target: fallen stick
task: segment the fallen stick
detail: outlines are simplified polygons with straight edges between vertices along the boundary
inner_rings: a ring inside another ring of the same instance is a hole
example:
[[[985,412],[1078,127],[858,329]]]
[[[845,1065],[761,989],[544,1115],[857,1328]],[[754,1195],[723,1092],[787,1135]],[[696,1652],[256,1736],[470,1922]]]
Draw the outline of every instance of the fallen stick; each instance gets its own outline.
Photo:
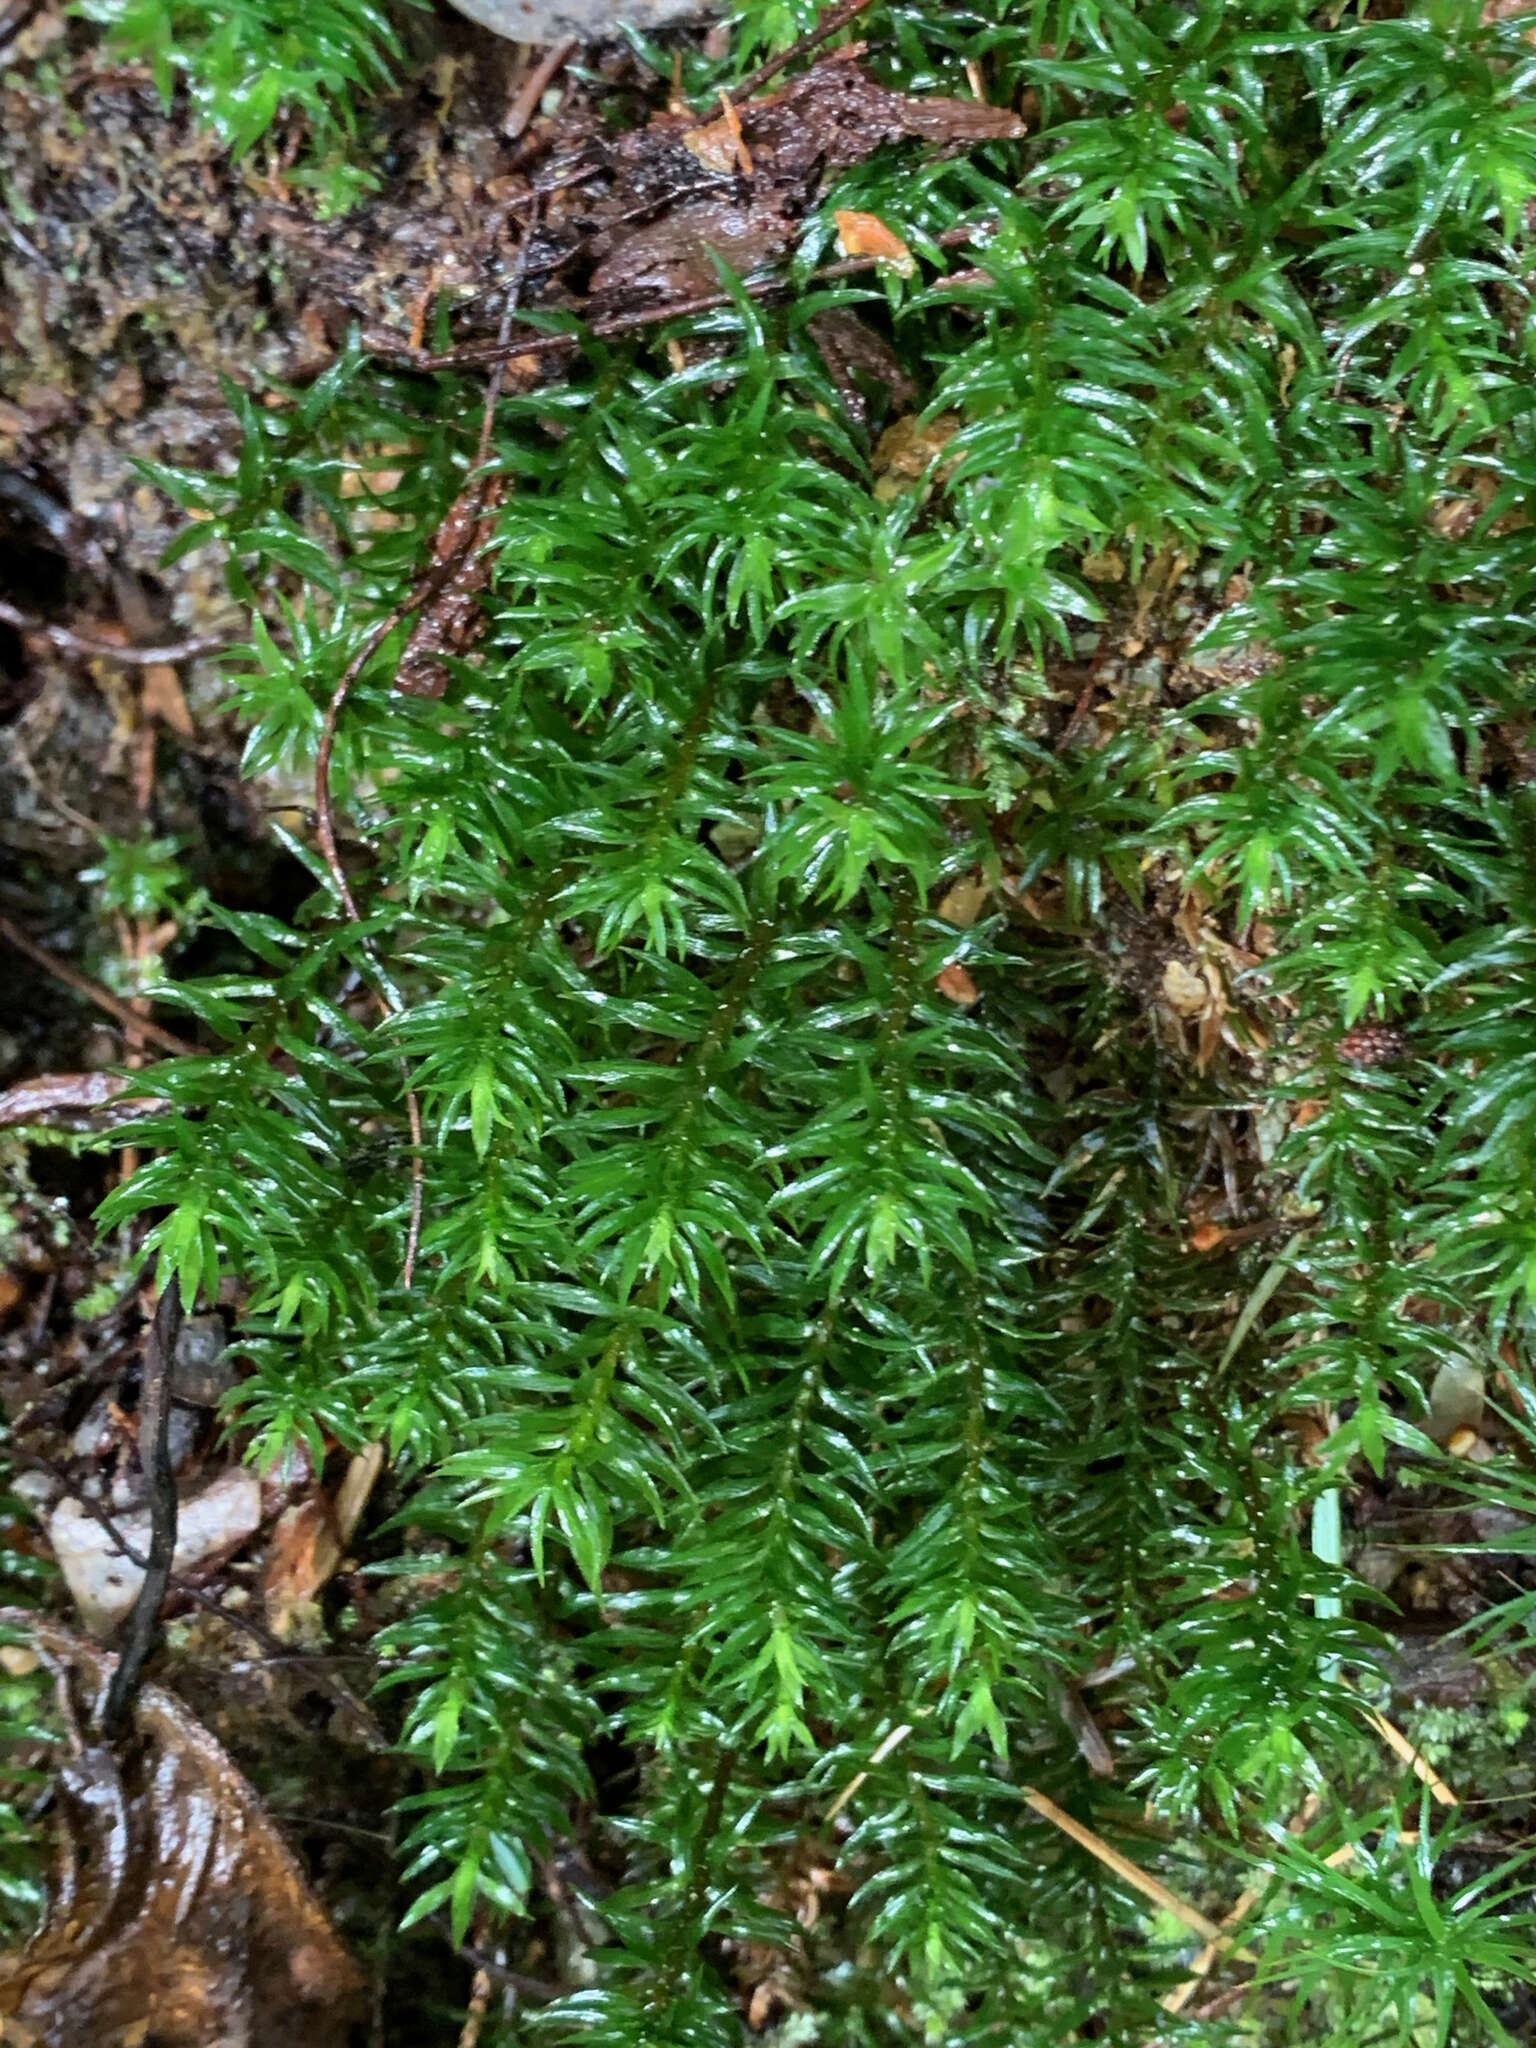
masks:
[[[128,645],[67,629],[27,612],[0,598],[0,620],[25,635],[42,636],[63,651],[93,658],[103,658],[131,667],[173,665],[224,649],[230,643],[221,635],[194,636],[180,642],[157,646]]]
[[[411,349],[400,337],[378,330],[365,331],[362,340],[369,352],[409,369],[423,371],[484,367],[512,358],[537,357],[579,346],[586,335],[603,339],[726,307],[734,303],[731,293],[719,291],[698,294],[627,313],[595,318],[580,329],[555,333],[544,332],[514,339],[467,343],[433,354]],[[873,269],[889,258],[859,254],[822,266],[810,273],[807,283],[827,282]],[[990,220],[942,231],[935,239],[941,247],[969,245],[994,226]],[[753,298],[795,291],[796,281],[783,275],[744,281],[741,289]]]
[[[198,1048],[166,1029],[143,1017],[103,985],[64,962],[33,940],[8,918],[0,913],[0,937],[34,963],[104,1011],[130,1031],[135,1031],[170,1055],[180,1057],[197,1057]]]
[[[128,1621],[121,1650],[101,1710],[101,1731],[109,1740],[119,1732],[138,1688],[142,1670],[158,1633],[160,1609],[170,1585],[176,1540],[178,1494],[168,1448],[172,1364],[184,1317],[180,1281],[173,1272],[163,1288],[148,1337],[139,1410],[138,1451],[148,1486],[151,1530],[143,1583]]]
[[[739,104],[793,62],[817,48],[872,4],[874,0],[845,0],[845,4],[835,8],[812,29],[777,55],[767,61],[729,92],[728,98],[732,105]]]

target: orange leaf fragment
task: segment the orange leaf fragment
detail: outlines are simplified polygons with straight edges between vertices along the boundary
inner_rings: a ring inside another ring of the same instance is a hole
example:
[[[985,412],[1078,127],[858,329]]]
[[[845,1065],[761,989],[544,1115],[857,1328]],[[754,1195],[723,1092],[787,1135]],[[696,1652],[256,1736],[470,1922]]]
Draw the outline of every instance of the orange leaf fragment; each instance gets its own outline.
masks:
[[[1323,1115],[1328,1104],[1318,1099],[1307,1099],[1298,1104],[1292,1120],[1293,1128],[1304,1129]]]
[[[941,900],[937,908],[937,916],[946,922],[967,930],[975,924],[990,895],[990,886],[983,876],[973,874],[962,878],[951,886]]]
[[[915,274],[916,263],[907,245],[879,216],[871,213],[838,208],[834,214],[840,245],[845,255],[850,257],[869,256],[891,264],[903,277]]]
[[[936,978],[936,985],[941,993],[954,1003],[966,1007],[974,1005],[980,998],[980,992],[973,978],[963,965],[952,963],[941,971]]]
[[[146,720],[158,719],[181,737],[190,740],[195,738],[195,726],[181,683],[174,667],[158,663],[146,667],[141,690],[141,707]]]
[[[342,1565],[347,1544],[355,1532],[384,1461],[384,1444],[378,1441],[354,1456],[333,1502],[320,1491],[286,1509],[274,1527],[263,1579],[263,1593],[273,1631],[287,1639],[304,1609]]]

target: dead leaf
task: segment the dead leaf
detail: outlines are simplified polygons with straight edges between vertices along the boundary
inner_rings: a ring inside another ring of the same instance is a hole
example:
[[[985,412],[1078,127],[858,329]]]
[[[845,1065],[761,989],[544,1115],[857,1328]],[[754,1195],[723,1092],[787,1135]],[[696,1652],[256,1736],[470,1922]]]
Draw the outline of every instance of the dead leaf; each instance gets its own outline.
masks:
[[[195,739],[196,728],[175,668],[166,663],[154,663],[144,670],[141,688],[141,709],[146,720],[158,720],[184,739]]]
[[[344,1545],[350,1542],[360,1522],[373,1488],[384,1466],[385,1446],[382,1440],[378,1440],[353,1456],[336,1495],[335,1516],[338,1532]]]
[[[968,875],[955,882],[945,894],[937,907],[937,916],[947,923],[968,930],[975,924],[990,895],[990,886],[980,875]]]
[[[1166,963],[1161,982],[1162,996],[1180,1016],[1192,1018],[1203,1015],[1210,1003],[1210,992],[1203,976],[1175,958]]]
[[[1107,548],[1086,554],[1082,560],[1082,572],[1086,579],[1094,583],[1117,584],[1125,578],[1127,564],[1116,549]]]
[[[164,1099],[132,1092],[140,1083],[135,1077],[96,1071],[38,1076],[0,1092],[0,1129],[29,1124],[43,1126],[81,1124],[90,1129],[106,1128],[115,1122],[142,1117],[170,1107]]]
[[[59,1776],[60,1835],[46,1921],[23,1953],[0,1958],[0,2030],[5,2040],[58,2048],[197,2048],[344,2048],[352,2026],[364,2016],[364,1981],[252,1788],[207,1731],[169,1693],[145,1687],[131,1710],[134,1740],[120,1752],[75,1737]],[[2,1618],[26,1631],[70,1702],[100,1698],[117,1659],[34,1614],[12,1612]]]
[[[959,414],[945,412],[926,422],[913,413],[893,421],[881,434],[873,449],[872,464],[876,478],[873,494],[879,502],[890,502],[903,492],[919,487],[929,476],[930,471],[961,425]],[[951,472],[951,465],[940,463],[932,480],[942,483]]]
[[[868,256],[889,264],[899,275],[912,276],[916,271],[916,262],[904,241],[878,216],[872,213],[837,208],[833,213],[841,249],[847,257]]]
[[[1223,1227],[1215,1223],[1207,1222],[1192,1232],[1189,1241],[1189,1248],[1196,1253],[1207,1253],[1219,1248],[1226,1240],[1228,1233]]]
[[[1027,132],[1024,121],[1007,109],[942,96],[908,97],[882,86],[860,69],[849,51],[823,61],[775,93],[741,108],[744,128],[761,170],[766,156],[776,177],[792,182],[812,177],[820,167],[835,173],[863,161],[883,144],[911,137],[943,144],[1022,138]]]
[[[384,1444],[378,1441],[353,1457],[333,1503],[321,1492],[284,1510],[273,1531],[262,1587],[271,1628],[286,1639],[297,1628],[303,1612],[339,1568],[384,1462]]]
[[[719,119],[704,126],[687,131],[682,138],[684,146],[708,169],[723,174],[737,173],[748,178],[755,176],[755,165],[750,148],[744,136],[738,110],[723,87],[720,93],[722,112]]]
[[[1509,1408],[1522,1420],[1528,1419],[1528,1404],[1519,1384],[1512,1374],[1519,1370],[1518,1359],[1513,1346],[1506,1340],[1499,1346],[1499,1355],[1507,1369],[1502,1369],[1496,1374],[1494,1383],[1496,1392]]]
[[[681,138],[682,144],[696,160],[710,170],[722,176],[734,174],[738,168],[738,146],[739,120],[735,128],[722,118],[685,131]]]
[[[589,282],[588,310],[597,313],[631,308],[640,297],[666,301],[716,289],[718,284],[717,258],[741,276],[786,255],[798,226],[774,199],[751,197],[744,205],[731,196],[714,195],[675,207],[663,216],[624,234],[594,267]]]
[[[960,1006],[970,1007],[980,1000],[980,992],[971,975],[963,965],[952,963],[940,972],[936,978],[936,987],[950,1000]]]
[[[344,1553],[330,1501],[318,1494],[283,1511],[272,1531],[262,1586],[270,1627],[286,1640],[293,1629],[299,1613],[336,1571]]]
[[[859,380],[884,388],[892,405],[911,404],[917,389],[887,341],[847,308],[833,308],[809,318],[806,328],[816,344],[848,411],[863,424],[868,420],[870,407]]]

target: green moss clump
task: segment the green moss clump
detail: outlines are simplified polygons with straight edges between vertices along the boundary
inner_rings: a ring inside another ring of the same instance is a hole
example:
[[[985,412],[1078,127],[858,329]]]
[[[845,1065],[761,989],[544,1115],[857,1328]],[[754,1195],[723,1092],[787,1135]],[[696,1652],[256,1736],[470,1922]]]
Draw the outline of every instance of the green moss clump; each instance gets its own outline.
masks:
[[[519,2021],[508,2038],[678,2048],[746,2040],[745,2013],[835,2048],[897,2041],[1510,2041],[1532,1973],[1519,1850],[1490,1884],[1460,1876],[1461,1834],[1388,1776],[1348,1674],[1367,1644],[1348,1577],[1309,1548],[1314,1499],[1406,1447],[1446,1348],[1523,1359],[1536,1269],[1536,809],[1528,740],[1536,550],[1531,278],[1536,50],[1471,0],[1318,11],[1298,0],[897,0],[860,21],[892,81],[1029,106],[1031,139],[954,158],[888,150],[844,179],[806,230],[813,258],[839,205],[877,213],[924,261],[917,277],[808,283],[787,307],[737,301],[705,322],[723,352],[678,368],[653,338],[590,348],[566,385],[502,399],[488,636],[438,705],[393,692],[405,626],[369,661],[343,718],[334,776],[367,851],[354,930],[312,851],[316,895],[294,920],[219,912],[250,969],[175,990],[212,1050],[155,1070],[176,1111],[143,1132],[156,1156],[107,1205],[108,1228],[140,1215],[190,1297],[233,1271],[251,1292],[239,1421],[263,1456],[297,1436],[386,1443],[433,1553],[422,1595],[380,1643],[420,1790],[409,1809],[411,1913],[491,1926],[526,1912],[550,1844],[581,1833],[612,1883],[591,1982]],[[337,678],[418,572],[475,451],[480,386],[387,372],[353,354],[286,407],[245,407],[245,455],[229,479],[161,471],[262,610],[234,683],[252,773],[311,764]],[[832,386],[807,323],[849,304],[885,323],[927,415],[956,421],[924,493],[880,491],[873,435]],[[1261,1968],[1241,1999],[1164,2007],[1201,1948],[1052,1828],[1020,1795],[1037,1787],[1215,1919],[1256,1885],[1242,1940]],[[377,523],[346,486],[372,446],[414,450]],[[414,1182],[406,1081],[421,1107],[424,1226],[414,1286],[402,1286]],[[321,94],[339,122],[377,32]],[[1115,1775],[1095,1775],[1079,1701],[1092,1705]],[[980,223],[951,280],[940,235]]]

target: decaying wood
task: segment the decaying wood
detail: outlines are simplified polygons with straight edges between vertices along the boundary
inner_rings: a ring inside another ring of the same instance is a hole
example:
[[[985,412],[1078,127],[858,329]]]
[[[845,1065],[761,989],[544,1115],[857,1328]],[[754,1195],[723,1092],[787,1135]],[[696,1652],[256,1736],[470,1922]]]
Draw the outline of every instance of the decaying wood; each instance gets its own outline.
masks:
[[[467,654],[485,631],[486,617],[477,599],[490,584],[492,567],[486,551],[494,529],[494,515],[502,496],[501,478],[474,482],[454,505],[435,538],[432,568],[445,572],[447,579],[421,610],[395,673],[395,689],[406,694],[436,698],[445,694],[449,679],[446,657]]]
[[[771,94],[747,101],[733,94],[728,116],[703,127],[688,110],[658,113],[645,127],[590,142],[596,160],[582,161],[580,190],[561,188],[550,227],[528,241],[532,304],[581,314],[594,334],[616,334],[729,301],[718,290],[717,261],[742,274],[780,263],[790,254],[804,221],[831,177],[867,159],[882,145],[907,139],[956,148],[1023,137],[1026,123],[1010,109],[949,97],[904,95],[881,85],[858,66],[856,50],[839,52]],[[524,330],[500,343],[474,339],[429,355],[411,347],[404,336],[369,327],[363,338],[374,351],[420,368],[464,368],[514,357],[525,382],[539,377],[547,360],[579,344],[573,335]],[[586,290],[573,292],[562,277],[585,269]]]
[[[0,1092],[0,1129],[22,1126],[103,1129],[124,1121],[129,1123],[170,1107],[167,1099],[142,1093],[142,1084],[135,1077],[103,1071],[52,1073],[21,1081]]]

